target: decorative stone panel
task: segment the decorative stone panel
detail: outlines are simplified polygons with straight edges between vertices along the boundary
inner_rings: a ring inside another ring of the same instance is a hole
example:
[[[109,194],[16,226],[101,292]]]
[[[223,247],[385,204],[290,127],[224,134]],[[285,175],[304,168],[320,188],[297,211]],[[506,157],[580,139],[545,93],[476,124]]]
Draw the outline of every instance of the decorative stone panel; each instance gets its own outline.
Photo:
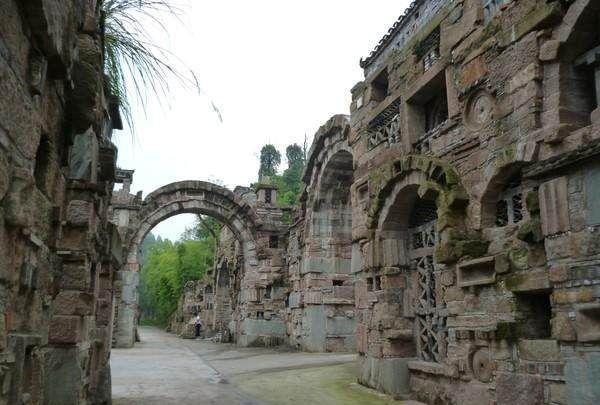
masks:
[[[545,236],[548,236],[568,231],[570,226],[569,220],[568,201],[568,186],[566,177],[561,177],[541,184],[539,188],[540,212],[542,231]]]

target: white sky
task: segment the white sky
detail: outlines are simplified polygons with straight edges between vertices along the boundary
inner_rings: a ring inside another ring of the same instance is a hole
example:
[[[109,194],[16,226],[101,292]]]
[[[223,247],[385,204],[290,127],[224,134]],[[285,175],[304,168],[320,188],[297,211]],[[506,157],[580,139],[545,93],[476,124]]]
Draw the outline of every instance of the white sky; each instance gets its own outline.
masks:
[[[196,0],[178,0],[184,11],[180,22],[171,17],[163,18],[168,34],[152,27],[154,38],[196,73],[205,96],[199,96],[196,91],[174,86],[167,100],[148,100],[146,114],[138,110],[135,114],[136,138],[128,130],[116,132],[115,141],[119,148],[119,168],[135,169],[132,191],[143,190],[144,196],[159,187],[174,181],[194,179],[220,182],[229,188],[257,181],[259,149],[266,143],[273,143],[285,157],[285,146],[295,142],[302,145],[306,133],[309,145],[317,129],[333,114],[349,112],[351,87],[363,78],[358,60],[367,55],[407,6],[410,0],[307,0],[294,2],[277,0],[221,0],[208,2]],[[174,241],[193,220],[192,215],[178,215],[158,225],[153,232]],[[223,116],[222,124],[211,108],[211,99],[217,105]]]

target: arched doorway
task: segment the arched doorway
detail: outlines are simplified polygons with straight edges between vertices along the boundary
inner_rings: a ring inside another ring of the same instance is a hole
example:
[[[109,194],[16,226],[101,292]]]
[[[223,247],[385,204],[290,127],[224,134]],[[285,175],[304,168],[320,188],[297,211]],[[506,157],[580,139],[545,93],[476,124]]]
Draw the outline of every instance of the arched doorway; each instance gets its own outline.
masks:
[[[136,323],[138,298],[137,293],[140,266],[138,253],[141,244],[148,232],[159,223],[175,215],[189,213],[213,217],[229,229],[241,246],[243,260],[242,269],[243,277],[252,279],[258,270],[259,261],[256,254],[257,236],[265,229],[258,230],[261,225],[252,207],[240,197],[224,187],[201,181],[184,181],[170,184],[160,188],[151,193],[142,201],[137,204],[113,208],[113,217],[128,219],[119,223],[121,230],[125,235],[124,241],[126,263],[118,275],[120,298],[116,308],[114,338],[114,347],[130,347],[134,344],[136,333]],[[242,310],[232,317],[239,323],[244,319]],[[243,308],[245,304],[244,298],[241,294],[239,308]],[[243,325],[239,332],[243,334]]]

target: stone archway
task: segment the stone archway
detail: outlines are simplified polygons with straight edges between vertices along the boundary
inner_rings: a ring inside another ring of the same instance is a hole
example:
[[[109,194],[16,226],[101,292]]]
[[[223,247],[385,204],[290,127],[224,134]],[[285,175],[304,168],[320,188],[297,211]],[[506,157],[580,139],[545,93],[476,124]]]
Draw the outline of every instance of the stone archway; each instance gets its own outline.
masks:
[[[127,207],[127,224],[121,223],[121,229],[125,225],[124,233],[125,261],[122,271],[118,272],[116,289],[121,292],[116,309],[113,341],[114,347],[133,347],[136,335],[137,306],[138,300],[137,290],[140,268],[138,254],[140,245],[147,234],[154,226],[173,216],[184,213],[200,214],[214,217],[230,229],[239,241],[243,252],[243,271],[245,275],[253,273],[258,264],[257,254],[256,233],[261,224],[254,210],[242,198],[225,188],[211,183],[200,181],[182,181],[169,184],[152,192],[132,210],[131,206]],[[118,209],[115,209],[115,217],[119,217]]]

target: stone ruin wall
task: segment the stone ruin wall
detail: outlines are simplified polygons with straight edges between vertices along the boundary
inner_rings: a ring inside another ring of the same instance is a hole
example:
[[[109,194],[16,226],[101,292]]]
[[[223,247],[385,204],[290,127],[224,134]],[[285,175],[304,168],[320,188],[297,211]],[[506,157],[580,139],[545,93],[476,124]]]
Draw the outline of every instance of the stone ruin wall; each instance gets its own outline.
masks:
[[[204,308],[205,323],[216,331],[228,324],[234,340],[243,345],[289,343],[307,351],[358,351],[360,382],[396,396],[410,395],[428,403],[481,404],[591,404],[597,402],[600,329],[599,261],[600,183],[599,37],[600,5],[593,0],[509,0],[416,1],[362,65],[366,78],[352,89],[351,117],[334,116],[317,133],[308,158],[302,204],[291,226],[284,224],[285,209],[275,207],[276,195],[268,184],[260,185],[256,194],[238,189],[236,195],[186,181],[149,203],[158,205],[158,217],[151,217],[140,195],[129,194],[132,172],[115,170],[116,151],[110,140],[113,128],[119,128],[118,101],[108,93],[101,72],[102,60],[96,1],[7,0],[0,16],[0,87],[7,96],[0,103],[0,266],[2,273],[0,339],[1,403],[110,403],[110,337],[128,347],[134,343],[137,314],[137,252],[128,241],[143,226],[174,213],[172,204],[182,204],[182,211],[221,215],[235,231],[224,231],[216,267],[206,283],[213,290],[213,309]],[[108,208],[114,181],[125,184]]]
[[[410,395],[428,403],[473,404],[593,404],[600,396],[593,382],[598,380],[600,325],[600,239],[598,235],[600,179],[598,156],[600,137],[599,83],[600,3],[593,1],[496,1],[464,0],[445,3],[438,13],[421,22],[428,1],[416,1],[396,27],[417,26],[399,47],[392,32],[362,64],[367,76],[353,88],[350,139],[355,167],[352,189],[353,262],[357,318],[356,336],[361,382],[397,396]]]
[[[120,242],[113,226],[108,223],[108,207],[115,174],[116,149],[111,142],[112,128],[119,128],[118,101],[109,94],[102,72],[102,58],[98,6],[95,0],[60,1],[32,0],[22,1],[4,0],[0,12],[0,182],[0,385],[0,404],[109,404],[111,396],[109,358],[112,319],[114,270],[120,265]]]
[[[305,187],[301,197],[302,206],[290,231],[287,253],[287,268],[289,280],[288,317],[288,332],[290,344],[306,351],[326,352],[355,352],[355,318],[353,277],[351,270],[352,228],[352,212],[350,190],[353,179],[353,161],[347,138],[350,129],[348,116],[334,116],[318,130],[309,153],[303,179]]]
[[[241,250],[229,236],[225,236],[225,242],[229,241],[229,252],[234,253],[233,257],[226,257],[228,269],[235,271],[235,276],[229,278],[237,285],[239,279],[239,291],[232,296],[237,300],[233,313],[230,331],[235,342],[243,346],[264,345],[268,346],[282,344],[286,339],[286,287],[283,256],[285,245],[285,232],[287,228],[283,221],[284,210],[276,206],[277,197],[275,188],[267,184],[258,184],[255,193],[245,188],[238,187],[236,191],[246,198],[253,207],[261,224],[256,230],[255,236],[257,265],[249,268],[243,264],[248,259],[235,253]],[[218,283],[215,290],[220,295]],[[238,274],[240,269],[244,269],[242,274]]]
[[[213,294],[211,288],[211,284],[201,280],[196,281],[189,281],[184,287],[184,291],[178,302],[176,311],[171,315],[167,329],[168,332],[174,333],[183,338],[195,338],[195,319],[196,315],[200,315],[202,323],[202,337],[208,337],[207,330],[212,331],[213,305]]]
[[[172,323],[173,328],[179,331],[183,330],[195,308],[202,308],[201,312],[208,334],[227,331],[232,340],[243,346],[260,345],[276,345],[285,341],[285,286],[283,266],[283,256],[287,226],[283,222],[284,209],[276,207],[276,189],[266,184],[258,186],[256,193],[248,188],[238,186],[233,192],[209,183],[194,181],[186,181],[170,184],[152,192],[143,201],[140,194],[130,194],[132,171],[119,170],[117,174],[125,186],[114,195],[111,210],[112,218],[124,242],[123,258],[124,264],[117,274],[118,297],[114,325],[114,346],[119,347],[132,347],[136,341],[138,314],[139,255],[138,248],[147,232],[160,221],[180,213],[193,213],[212,216],[223,223],[215,268],[201,280],[206,293],[192,300],[185,295]]]

